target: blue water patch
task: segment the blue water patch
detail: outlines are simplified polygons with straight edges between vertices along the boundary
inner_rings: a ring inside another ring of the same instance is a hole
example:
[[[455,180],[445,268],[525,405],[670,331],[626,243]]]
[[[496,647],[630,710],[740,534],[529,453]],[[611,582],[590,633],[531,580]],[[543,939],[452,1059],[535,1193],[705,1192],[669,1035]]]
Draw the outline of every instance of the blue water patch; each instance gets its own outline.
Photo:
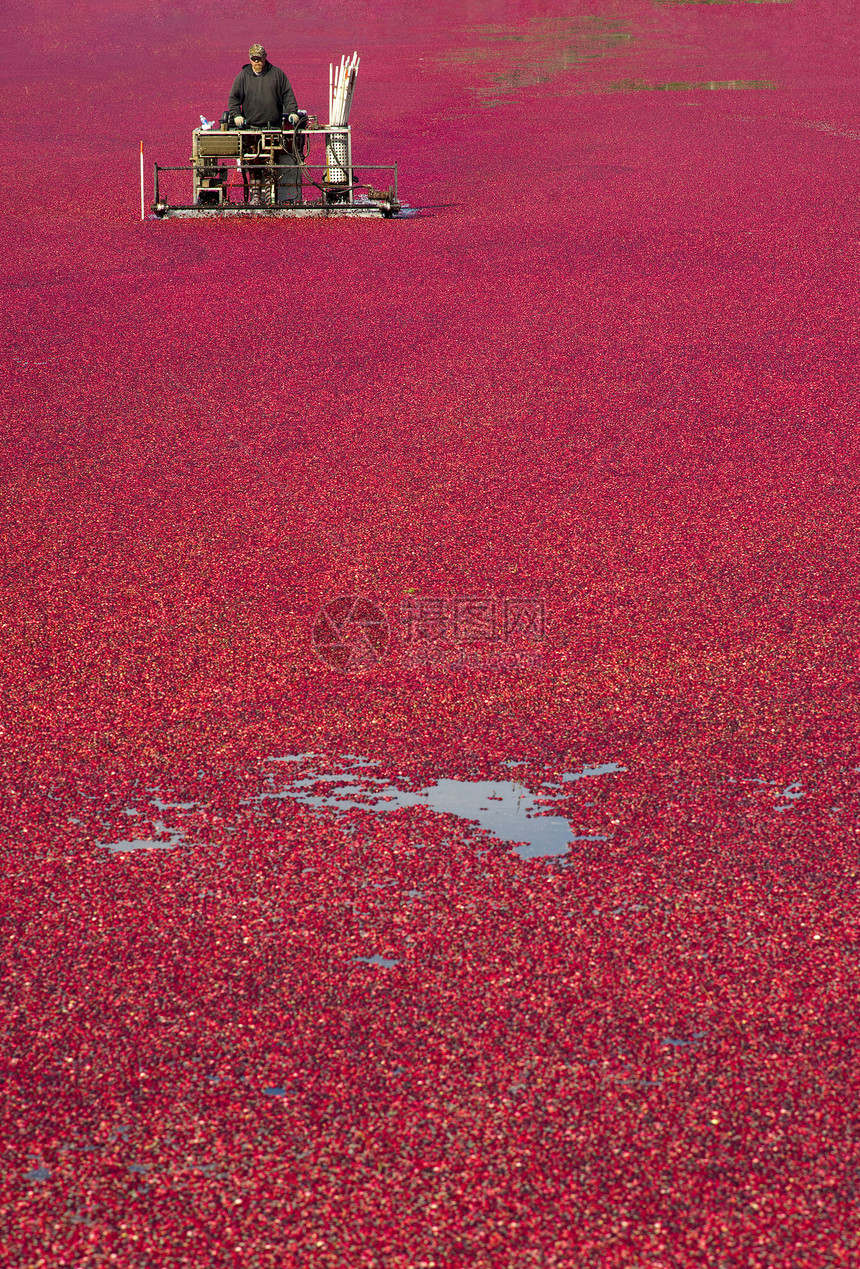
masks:
[[[142,850],[172,850],[183,841],[184,835],[180,830],[168,829],[162,821],[158,820],[154,822],[155,832],[168,834],[167,840],[156,838],[149,838],[129,839],[112,842],[98,843],[98,846],[113,853],[121,853]]]
[[[263,791],[244,800],[244,806],[285,798],[321,810],[344,812],[357,809],[377,815],[409,807],[423,806],[435,814],[450,815],[481,828],[499,842],[510,844],[521,859],[560,858],[568,854],[573,843],[608,841],[608,834],[577,831],[564,814],[556,813],[553,806],[572,784],[587,779],[604,779],[627,769],[617,762],[606,762],[563,773],[557,780],[532,780],[535,789],[528,789],[522,779],[528,773],[528,763],[512,760],[505,763],[513,778],[506,780],[480,780],[442,779],[417,790],[403,789],[377,773],[380,762],[354,753],[329,757],[313,751],[266,759],[277,767],[264,776]],[[97,843],[100,848],[115,854],[143,851],[168,851],[189,843],[182,828],[169,827],[162,818],[153,819],[151,835]],[[193,801],[169,800],[150,788],[149,804],[162,813],[170,810],[177,818],[199,805]],[[790,799],[804,796],[791,784],[782,796]],[[135,807],[125,806],[123,814],[133,819],[139,814]]]
[[[783,812],[793,808],[797,800],[802,799],[805,795],[800,781],[795,781],[787,786],[779,793],[779,797],[786,800],[783,804],[777,805],[774,809],[778,812]]]
[[[575,833],[565,817],[547,814],[538,798],[520,785],[505,781],[477,781],[441,780],[417,796],[438,813],[449,814],[477,823],[499,840],[514,843],[514,851],[522,858],[555,857],[567,854],[571,843],[578,840],[596,840],[600,838]]]
[[[706,1034],[703,1030],[697,1032],[693,1032],[691,1036],[685,1038],[665,1037],[661,1042],[663,1045],[672,1047],[677,1051],[683,1051],[689,1048],[694,1048],[700,1046]]]
[[[779,781],[762,777],[747,777],[740,780],[741,784],[759,786],[754,792],[771,793],[775,800],[782,800],[772,808],[774,812],[781,813],[793,809],[800,799],[806,797],[800,780],[794,780],[780,790]],[[730,779],[729,783],[736,783]]]
[[[619,763],[604,763],[561,775],[562,784],[545,782],[539,795],[515,781],[469,781],[446,778],[416,791],[403,790],[371,772],[379,763],[356,755],[343,755],[341,760],[349,763],[349,770],[341,772],[303,770],[302,775],[285,786],[261,794],[259,800],[288,798],[313,807],[339,810],[360,809],[379,814],[410,806],[424,806],[439,814],[448,814],[477,824],[500,841],[513,844],[515,853],[524,859],[561,857],[567,854],[573,842],[608,840],[605,834],[576,833],[567,818],[545,809],[564,784],[590,777],[600,777],[626,770]],[[309,755],[294,755],[268,759],[281,764],[306,760]],[[320,792],[320,784],[331,786]],[[274,787],[274,775],[268,779]]]

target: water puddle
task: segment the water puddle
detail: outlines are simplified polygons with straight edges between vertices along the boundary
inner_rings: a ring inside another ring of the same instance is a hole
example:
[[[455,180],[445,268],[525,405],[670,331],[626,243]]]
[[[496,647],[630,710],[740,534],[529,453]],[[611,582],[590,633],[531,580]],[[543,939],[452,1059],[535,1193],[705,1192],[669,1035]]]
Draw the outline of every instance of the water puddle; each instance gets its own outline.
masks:
[[[180,830],[168,828],[162,820],[154,820],[153,827],[159,837],[126,839],[112,842],[100,842],[98,846],[113,853],[122,853],[143,850],[171,850],[184,841],[184,833]],[[158,808],[181,806],[185,809],[189,809],[196,804],[160,803],[157,799],[152,802]],[[129,810],[124,814],[133,815],[137,813]]]
[[[359,809],[379,816],[403,808],[422,806],[439,815],[450,815],[480,827],[498,841],[510,844],[522,859],[563,857],[568,854],[572,843],[609,840],[607,834],[578,831],[566,814],[554,810],[559,800],[570,796],[569,786],[582,781],[601,780],[627,769],[615,761],[584,766],[551,780],[530,779],[531,789],[524,782],[530,768],[524,762],[511,760],[503,764],[510,770],[511,779],[482,780],[441,779],[420,789],[404,789],[378,773],[380,762],[355,754],[325,755],[309,751],[266,759],[271,766],[261,778],[262,791],[243,800],[245,806],[287,799],[316,809],[344,813]],[[173,820],[199,808],[195,801],[172,800],[150,788],[146,799],[124,807],[120,815],[141,820],[137,835],[98,843],[99,848],[118,855],[140,851],[168,851],[190,843],[183,828],[171,826],[161,815],[170,812]],[[783,793],[788,799],[802,796],[793,784]],[[368,958],[368,963],[388,967],[383,958]],[[416,890],[409,900],[422,897]]]
[[[403,790],[373,772],[376,763],[354,755],[343,755],[347,771],[306,770],[307,755],[289,755],[268,760],[280,764],[302,764],[298,777],[281,785],[274,773],[266,778],[272,788],[260,795],[260,800],[288,798],[314,807],[339,810],[362,809],[381,814],[405,807],[424,806],[439,814],[449,814],[479,825],[499,841],[513,843],[516,854],[525,859],[566,856],[573,842],[607,840],[606,835],[577,832],[566,818],[547,809],[568,783],[610,775],[625,770],[619,763],[605,763],[562,774],[561,782],[543,782],[540,793],[531,792],[517,781],[469,781],[446,778],[416,791]]]
[[[824,122],[810,121],[801,122],[800,126],[818,131],[839,138],[854,140],[860,140],[860,132],[854,129],[845,129],[834,126]]]
[[[334,755],[308,751],[268,758],[255,791],[241,801],[245,807],[286,800],[343,816],[356,809],[379,816],[405,808],[422,807],[437,815],[447,815],[479,827],[496,841],[509,844],[522,860],[566,857],[576,843],[609,841],[612,833],[589,831],[586,825],[592,801],[582,800],[582,821],[571,820],[571,785],[588,796],[588,785],[627,771],[619,762],[592,763],[542,780],[529,762],[512,758],[503,763],[509,778],[482,780],[443,778],[419,788],[400,787],[405,777],[380,774],[380,761],[352,753]],[[119,855],[142,851],[169,851],[193,844],[193,814],[202,804],[194,801],[170,799],[169,794],[153,787],[117,812],[138,824],[129,824],[131,835],[97,842],[98,848]],[[760,807],[781,818],[800,806],[807,794],[802,781],[748,776],[729,780],[746,807]],[[422,897],[419,891],[408,892],[410,903]],[[68,816],[68,823],[83,825],[79,817]],[[224,831],[231,835],[237,828],[227,823]],[[385,963],[371,959],[369,965]]]
[[[661,1042],[664,1046],[668,1046],[676,1053],[681,1053],[693,1051],[701,1046],[706,1035],[706,1031],[697,1031],[686,1037],[665,1037]]]
[[[803,798],[805,795],[799,780],[788,785],[780,792],[778,796],[786,801],[781,804],[774,807],[775,812],[782,812],[792,809],[798,800]]]
[[[779,782],[759,777],[751,777],[741,780],[740,784],[756,786],[750,791],[753,795],[762,794],[774,800],[772,808],[775,813],[782,813],[793,809],[801,798],[806,797],[800,780],[792,781],[783,788],[779,789]]]
[[[522,25],[490,24],[473,27],[467,34],[468,45],[447,53],[447,60],[452,63],[466,64],[490,70],[489,81],[492,87],[476,85],[484,106],[498,104],[499,95],[547,82],[573,68],[597,61],[628,48],[634,38],[628,22],[603,16],[583,16],[561,20],[536,18]]]
[[[475,69],[472,87],[481,106],[492,107],[514,99],[516,93],[567,75],[570,92],[607,92],[777,89],[778,84],[769,78],[696,81],[685,78],[681,69],[693,47],[704,51],[714,36],[704,13],[697,25],[697,36],[691,47],[689,21],[679,25],[674,9],[719,4],[734,4],[734,0],[654,0],[650,13],[628,18],[612,14],[570,16],[563,18],[536,17],[526,22],[469,25],[463,32],[460,46],[447,53],[447,62]],[[608,84],[602,65],[622,62],[639,70],[645,57],[662,59],[669,53],[677,79],[622,78]],[[744,4],[790,5],[793,0],[744,0]],[[715,58],[721,55],[721,40],[712,46]]]
[[[679,81],[656,82],[629,79],[619,81],[606,85],[603,91],[610,92],[667,91],[692,91],[707,90],[711,91],[732,90],[775,90],[780,86],[772,80],[735,80],[713,81]]]

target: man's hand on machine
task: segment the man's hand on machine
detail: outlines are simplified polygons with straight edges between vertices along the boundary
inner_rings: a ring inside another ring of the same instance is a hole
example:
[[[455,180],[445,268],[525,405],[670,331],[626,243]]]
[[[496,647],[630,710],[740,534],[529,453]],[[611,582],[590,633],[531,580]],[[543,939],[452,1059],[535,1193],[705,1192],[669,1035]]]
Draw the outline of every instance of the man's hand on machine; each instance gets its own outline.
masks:
[[[294,130],[299,121],[299,115],[295,113],[291,113],[288,117],[288,121]]]
[[[236,115],[234,118],[234,125],[238,128],[242,128],[245,122],[244,116],[240,115]]]

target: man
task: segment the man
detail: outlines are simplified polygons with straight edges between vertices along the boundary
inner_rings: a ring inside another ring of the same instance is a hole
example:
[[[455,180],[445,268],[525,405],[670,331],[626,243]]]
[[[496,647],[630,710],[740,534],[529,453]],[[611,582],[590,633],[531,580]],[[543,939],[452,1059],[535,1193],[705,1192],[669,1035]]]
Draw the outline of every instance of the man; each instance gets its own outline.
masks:
[[[295,122],[297,115],[297,99],[285,73],[268,62],[265,48],[259,43],[250,45],[248,62],[234,79],[227,108],[239,126],[254,129],[272,127],[281,128],[285,116],[292,116],[290,123]],[[297,196],[297,182],[294,170],[295,158],[290,149],[279,154],[277,186],[277,203],[294,202]]]
[[[249,64],[245,65],[236,77],[231,90],[228,107],[231,114],[243,117],[245,125],[251,128],[281,127],[283,117],[297,112],[297,100],[286,74],[268,62],[265,48],[260,44],[253,44],[249,50]]]

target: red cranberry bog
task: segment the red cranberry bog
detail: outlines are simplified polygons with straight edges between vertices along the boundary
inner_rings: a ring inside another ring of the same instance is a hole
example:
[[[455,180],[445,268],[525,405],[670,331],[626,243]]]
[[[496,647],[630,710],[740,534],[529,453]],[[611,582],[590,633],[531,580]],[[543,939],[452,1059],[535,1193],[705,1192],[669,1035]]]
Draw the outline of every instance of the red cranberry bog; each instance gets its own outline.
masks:
[[[2,883],[4,920],[0,1260],[8,1266],[249,1267],[814,1266],[859,1264],[857,705],[858,34],[850,10],[832,3],[578,5],[530,0],[462,5],[145,3],[15,4],[0,18],[9,95],[4,216]],[[138,152],[182,165],[200,113],[216,119],[250,41],[262,39],[311,113],[325,108],[328,63],[349,48],[363,57],[353,107],[358,163],[399,161],[401,214],[391,219],[139,220]]]

